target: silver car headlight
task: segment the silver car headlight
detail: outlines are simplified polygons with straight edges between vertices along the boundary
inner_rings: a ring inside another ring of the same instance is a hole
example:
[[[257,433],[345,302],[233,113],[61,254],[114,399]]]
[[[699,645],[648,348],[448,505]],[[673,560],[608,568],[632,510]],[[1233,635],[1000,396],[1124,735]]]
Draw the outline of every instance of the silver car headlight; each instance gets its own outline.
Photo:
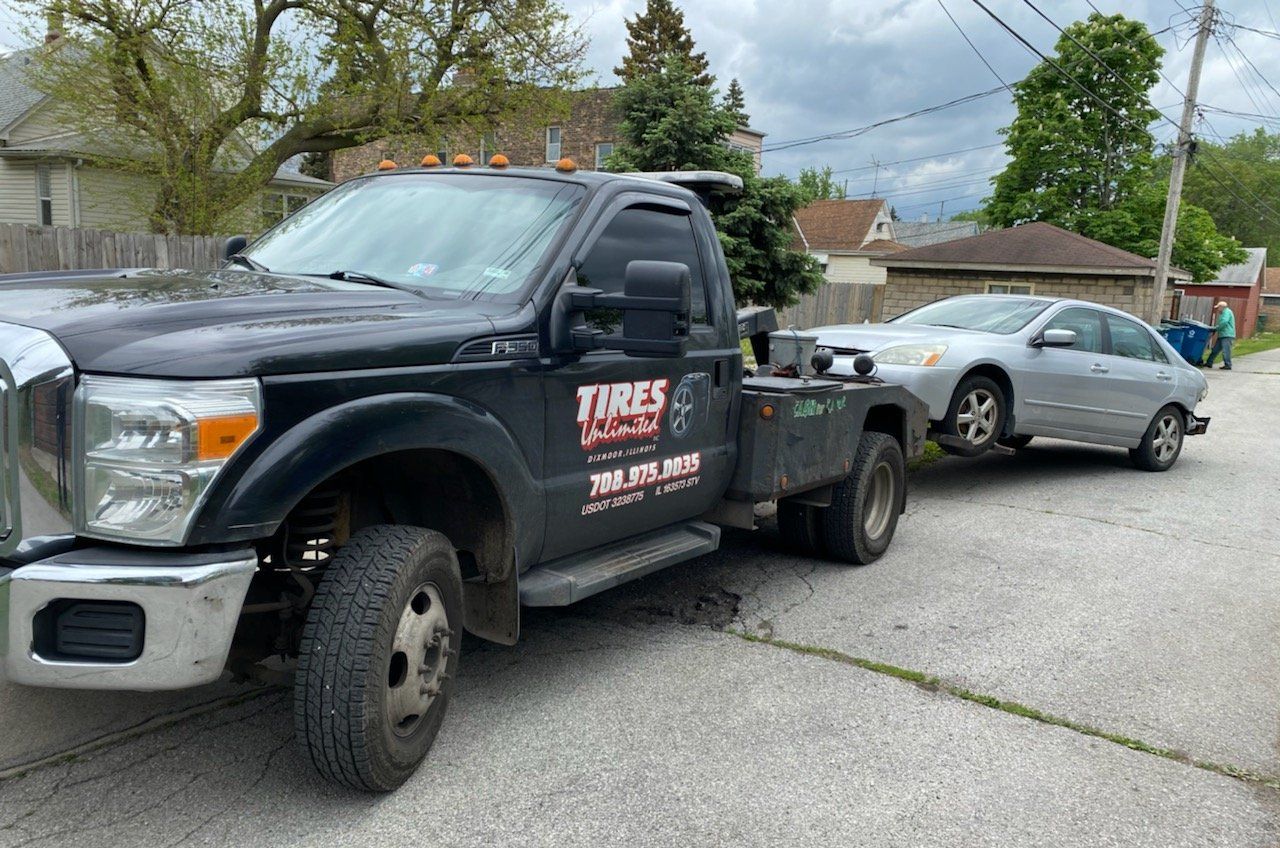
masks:
[[[76,472],[79,494],[76,521],[77,531],[93,537],[156,545],[181,545],[199,506],[221,469],[260,430],[262,415],[261,385],[256,379],[188,381],[85,376],[76,390]]]
[[[923,366],[933,366],[939,361],[949,346],[942,344],[905,344],[884,349],[874,354],[872,359],[879,364]]]

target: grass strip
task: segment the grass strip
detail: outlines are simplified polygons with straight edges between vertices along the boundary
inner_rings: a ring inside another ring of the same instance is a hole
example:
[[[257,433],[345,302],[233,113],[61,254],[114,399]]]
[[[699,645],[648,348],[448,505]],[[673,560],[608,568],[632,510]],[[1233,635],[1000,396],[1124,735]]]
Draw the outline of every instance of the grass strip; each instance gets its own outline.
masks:
[[[1082,735],[1102,740],[1136,751],[1187,765],[1254,785],[1280,791],[1280,776],[1262,774],[1234,766],[1195,758],[1183,752],[1152,745],[1137,739],[1097,728],[1013,701],[973,691],[947,682],[936,676],[922,672],[847,654],[834,649],[791,642],[732,629],[725,631],[748,642],[763,644],[847,665],[912,683],[925,689],[1043,724],[1063,728]]]

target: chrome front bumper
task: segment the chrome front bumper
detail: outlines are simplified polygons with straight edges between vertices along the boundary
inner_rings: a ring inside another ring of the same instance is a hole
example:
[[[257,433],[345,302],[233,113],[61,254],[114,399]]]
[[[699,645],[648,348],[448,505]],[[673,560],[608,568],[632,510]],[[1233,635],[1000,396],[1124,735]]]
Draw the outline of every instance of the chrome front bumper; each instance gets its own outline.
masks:
[[[242,605],[258,561],[252,550],[217,554],[180,554],[93,548],[63,554],[19,567],[0,577],[0,658],[4,677],[15,683],[42,687],[110,690],[171,690],[196,686],[215,681],[223,671]],[[134,659],[122,662],[43,656],[37,651],[37,627],[45,627],[41,612],[57,601],[127,602],[141,607],[143,624],[141,651]]]

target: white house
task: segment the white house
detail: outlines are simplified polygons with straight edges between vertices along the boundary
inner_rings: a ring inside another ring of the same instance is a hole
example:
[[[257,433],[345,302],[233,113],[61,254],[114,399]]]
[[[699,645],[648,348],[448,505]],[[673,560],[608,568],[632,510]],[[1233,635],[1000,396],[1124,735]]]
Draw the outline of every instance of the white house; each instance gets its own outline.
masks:
[[[827,281],[831,283],[859,283],[884,284],[886,277],[886,269],[870,265],[870,259],[905,249],[896,243],[893,223],[885,199],[865,200],[819,200],[797,211],[794,216],[793,248],[814,255],[821,264]]]

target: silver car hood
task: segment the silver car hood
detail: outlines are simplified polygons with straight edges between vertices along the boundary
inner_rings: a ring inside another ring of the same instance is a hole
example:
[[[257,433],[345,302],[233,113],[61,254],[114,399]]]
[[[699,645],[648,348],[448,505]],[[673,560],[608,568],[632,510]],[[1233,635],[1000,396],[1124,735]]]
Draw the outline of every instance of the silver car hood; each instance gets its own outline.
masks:
[[[958,337],[971,338],[991,334],[959,329],[921,325],[890,323],[839,325],[810,329],[808,333],[817,336],[819,346],[834,347],[846,350],[874,352],[891,344],[907,342],[938,343],[948,343]]]

